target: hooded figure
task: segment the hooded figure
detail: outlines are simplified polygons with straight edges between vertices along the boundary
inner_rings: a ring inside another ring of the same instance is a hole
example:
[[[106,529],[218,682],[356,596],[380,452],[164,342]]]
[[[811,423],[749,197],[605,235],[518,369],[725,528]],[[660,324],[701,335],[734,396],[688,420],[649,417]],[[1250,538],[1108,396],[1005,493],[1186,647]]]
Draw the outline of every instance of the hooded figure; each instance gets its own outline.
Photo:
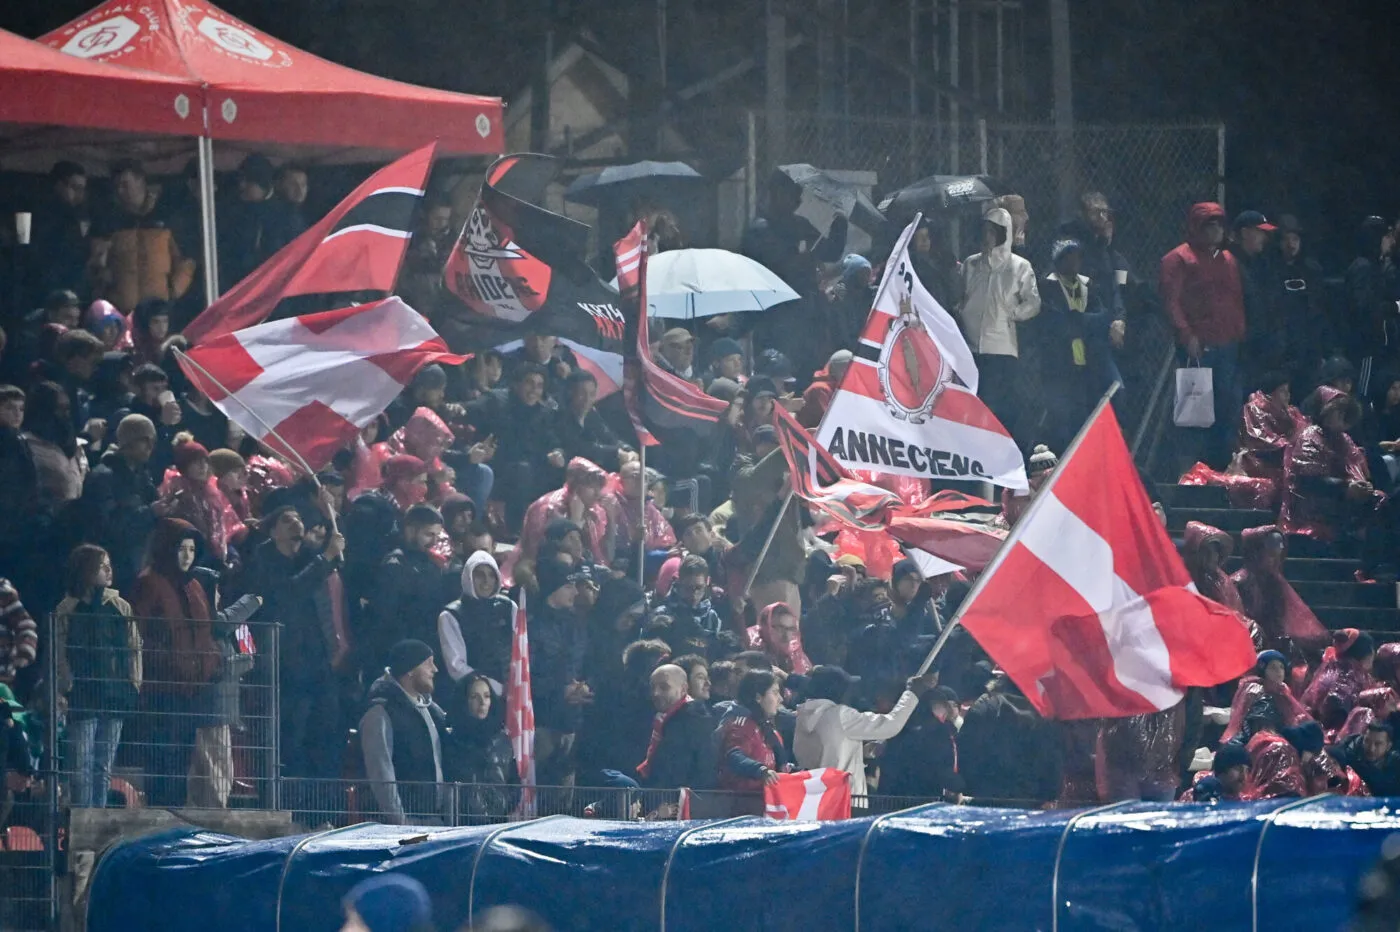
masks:
[[[84,314],[83,323],[84,329],[101,339],[107,351],[129,349],[132,345],[129,320],[108,301],[99,299],[93,302]]]
[[[496,697],[502,696],[510,660],[516,604],[501,592],[502,582],[500,569],[492,555],[479,550],[468,558],[461,574],[461,597],[446,606],[438,618],[438,631],[443,668],[439,676],[440,684],[444,675],[455,683],[463,683],[467,677],[475,675],[487,679]]]
[[[1192,521],[1187,524],[1181,551],[1182,558],[1200,594],[1233,610],[1240,616],[1241,623],[1248,629],[1257,649],[1262,648],[1262,636],[1256,624],[1245,614],[1242,601],[1231,577],[1222,569],[1233,550],[1233,539],[1226,532],[1201,522]]]
[[[426,407],[419,407],[413,413],[403,427],[399,428],[386,442],[376,446],[382,448],[379,453],[382,462],[386,462],[393,456],[408,454],[421,460],[430,476],[441,480],[447,469],[441,458],[450,448],[455,439],[455,434],[437,413]],[[435,484],[439,493],[450,490],[450,484],[438,480]],[[441,493],[433,498],[434,504],[441,504]]]
[[[1187,241],[1168,253],[1161,262],[1160,289],[1163,306],[1176,333],[1178,344],[1185,348],[1196,344],[1197,350],[1238,344],[1245,336],[1245,318],[1243,288],[1235,256],[1222,248],[1226,222],[1225,210],[1217,203],[1206,202],[1193,205],[1189,212]]]
[[[760,611],[756,625],[746,630],[748,649],[762,651],[775,666],[790,674],[806,674],[812,670],[812,664],[803,649],[798,619],[790,606],[778,601],[767,606]],[[775,624],[775,620],[785,618],[790,621],[790,636],[785,629],[781,634]]]
[[[1266,382],[1247,399],[1243,408],[1239,447],[1233,459],[1234,472],[1245,476],[1269,479],[1281,484],[1283,477],[1283,457],[1288,444],[1310,423],[1299,409],[1289,403],[1291,399],[1287,374],[1280,373],[1266,378]]]
[[[567,465],[565,483],[563,487],[540,497],[527,508],[519,542],[507,559],[504,571],[508,577],[521,559],[534,559],[548,524],[555,518],[567,518],[580,526],[585,547],[594,562],[605,565],[609,562],[605,544],[609,531],[607,514],[599,499],[609,476],[601,467],[581,457],[574,457]]]
[[[518,803],[518,770],[511,743],[504,730],[505,700],[500,696],[499,683],[493,683],[482,673],[471,673],[452,688],[448,712],[452,727],[443,747],[445,776],[453,782],[468,784],[459,789],[458,798],[460,814],[473,818],[473,825],[482,819],[503,820]]]
[[[1382,496],[1372,488],[1365,454],[1346,432],[1360,420],[1360,406],[1352,396],[1329,386],[1321,386],[1314,393],[1320,402],[1316,423],[1302,430],[1287,447],[1284,458],[1284,487],[1279,524],[1285,533],[1312,537],[1329,542],[1335,540],[1344,527],[1346,517],[1373,504]]]
[[[1247,715],[1244,733],[1247,738],[1245,746],[1250,758],[1250,766],[1243,798],[1247,800],[1258,800],[1302,796],[1307,788],[1302,773],[1303,761],[1298,749],[1283,735],[1276,706],[1272,699],[1265,697],[1257,701]]]
[[[1354,707],[1362,691],[1376,685],[1371,673],[1376,651],[1371,635],[1352,628],[1332,632],[1333,642],[1324,652],[1321,663],[1302,697],[1303,705],[1320,721],[1324,720],[1324,704],[1330,707],[1338,706],[1348,712]]]
[[[1242,532],[1243,567],[1230,577],[1239,595],[1244,613],[1258,625],[1265,640],[1265,646],[1288,655],[1293,641],[1305,647],[1320,647],[1328,641],[1329,633],[1281,573],[1286,551],[1286,541],[1282,532],[1274,525],[1247,529]]]
[[[229,541],[243,526],[232,505],[219,487],[213,475],[209,452],[199,443],[178,437],[174,452],[174,467],[168,471],[160,488],[160,498],[152,508],[157,514],[187,521],[198,531],[219,561],[227,563]]]

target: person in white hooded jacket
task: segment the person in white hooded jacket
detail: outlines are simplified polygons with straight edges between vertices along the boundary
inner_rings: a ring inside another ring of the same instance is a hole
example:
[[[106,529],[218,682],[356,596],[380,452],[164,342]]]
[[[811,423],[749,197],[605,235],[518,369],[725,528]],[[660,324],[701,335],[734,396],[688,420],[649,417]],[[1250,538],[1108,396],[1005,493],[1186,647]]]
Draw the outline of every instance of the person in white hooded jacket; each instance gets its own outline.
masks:
[[[1013,253],[1013,225],[1010,213],[1002,208],[993,208],[984,217],[982,251],[966,259],[962,266],[963,298],[958,314],[962,327],[979,369],[979,394],[1003,425],[1013,432],[1019,403],[1017,384],[1018,355],[1017,324],[1035,318],[1041,309],[1035,271],[1029,261]]]
[[[469,555],[461,575],[461,598],[449,604],[439,615],[437,626],[443,667],[440,676],[444,675],[455,684],[475,672],[485,676],[497,697],[502,694],[510,659],[516,605],[501,592],[501,574],[495,559],[484,550]]]
[[[860,680],[836,666],[822,665],[814,668],[809,676],[805,701],[798,706],[793,752],[799,766],[807,770],[830,767],[842,770],[851,775],[851,792],[857,807],[863,806],[867,790],[864,760],[864,742],[888,740],[901,732],[919,702],[919,695],[936,684],[936,674],[911,678],[890,713],[861,712],[847,704],[850,694]]]

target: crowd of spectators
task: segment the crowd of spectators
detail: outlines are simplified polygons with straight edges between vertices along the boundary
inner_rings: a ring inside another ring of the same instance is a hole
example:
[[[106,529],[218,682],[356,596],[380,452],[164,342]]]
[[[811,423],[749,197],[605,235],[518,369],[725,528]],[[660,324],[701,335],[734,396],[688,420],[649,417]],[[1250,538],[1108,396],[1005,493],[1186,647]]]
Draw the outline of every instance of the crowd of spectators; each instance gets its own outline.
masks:
[[[802,299],[761,315],[727,315],[658,329],[657,362],[730,405],[711,435],[661,429],[644,468],[626,415],[555,337],[534,334],[510,354],[485,349],[461,367],[430,366],[318,476],[306,476],[248,438],[184,378],[171,356],[201,294],[194,186],[151,185],[138,164],[115,166],[112,203],[89,203],[83,170],[65,162],[52,170],[53,204],[34,213],[34,304],[8,308],[0,348],[0,680],[6,788],[34,792],[38,748],[25,740],[24,716],[58,716],[67,802],[103,807],[130,723],[138,732],[151,803],[224,807],[249,761],[238,754],[241,681],[276,676],[281,777],[297,780],[365,779],[374,789],[365,809],[391,821],[445,817],[450,798],[476,816],[505,817],[516,806],[517,765],[503,730],[516,606],[527,604],[539,784],[758,791],[781,771],[829,766],[850,772],[858,807],[872,794],[1038,806],[1127,798],[1255,798],[1331,789],[1385,794],[1400,783],[1394,646],[1304,623],[1279,569],[1285,547],[1357,549],[1372,579],[1394,571],[1400,414],[1394,226],[1370,217],[1338,307],[1330,305],[1298,224],[1202,203],[1190,211],[1188,240],[1162,260],[1159,296],[1126,266],[1104,196],[1088,193],[1046,257],[1027,256],[1025,204],[1013,195],[987,205],[976,253],[958,262],[937,219],[916,231],[911,261],[925,285],[960,321],[981,369],[985,399],[1028,453],[1035,488],[1118,371],[1135,303],[1159,301],[1186,362],[1214,369],[1218,417],[1197,476],[1282,510],[1278,524],[1246,537],[1245,570],[1225,576],[1229,537],[1204,526],[1189,530],[1182,550],[1202,592],[1238,610],[1259,641],[1259,669],[1157,715],[1085,724],[1047,722],[965,633],[955,634],[933,673],[913,675],[969,589],[963,573],[930,578],[890,547],[838,548],[831,528],[794,501],[771,420],[778,404],[815,426],[852,357],[884,256],[845,255],[845,220],[821,232],[796,213],[801,192],[777,174],[741,248],[786,278]],[[250,156],[220,217],[220,283],[227,288],[305,227],[306,172]],[[450,223],[436,210],[407,267],[426,280]],[[673,218],[652,206],[667,242],[683,241]],[[926,497],[934,487],[918,481],[899,490]]]

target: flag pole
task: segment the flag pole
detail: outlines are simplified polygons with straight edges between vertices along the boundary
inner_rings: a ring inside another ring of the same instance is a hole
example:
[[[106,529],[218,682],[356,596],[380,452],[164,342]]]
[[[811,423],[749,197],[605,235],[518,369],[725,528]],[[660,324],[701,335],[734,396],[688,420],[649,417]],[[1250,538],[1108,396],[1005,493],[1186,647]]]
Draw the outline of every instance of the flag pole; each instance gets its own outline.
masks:
[[[646,530],[647,520],[648,488],[646,470],[646,444],[639,441],[640,475],[639,480],[641,484],[640,511],[640,531],[638,549],[638,564],[637,575],[639,584],[645,589],[645,560],[647,551]]]
[[[226,398],[233,400],[265,429],[268,435],[279,441],[285,449],[295,458],[296,464],[302,468],[319,491],[323,487],[316,473],[294,447],[290,444],[257,412],[245,402],[240,399],[200,364],[177,347],[172,347],[172,351],[179,360],[196,369],[216,387],[225,393]],[[334,508],[329,516],[332,533],[339,534]]]
[[[887,258],[880,284],[872,298],[871,309],[867,316],[867,323],[894,274],[888,260],[908,247],[907,244],[922,218],[921,211],[905,230]],[[795,489],[790,488],[787,495],[752,569],[749,574],[740,598],[746,599],[773,541],[777,530],[795,494]],[[850,374],[849,366],[840,383],[833,386],[833,399]],[[828,412],[823,412],[822,421],[811,431],[814,443]]]
[[[1106,391],[1061,458],[1044,486],[1035,495],[1035,499],[1008,535],[996,553],[978,577],[957,611],[944,628],[919,668],[917,675],[922,676],[927,672],[959,624],[966,610],[981,593],[1022,535],[1024,529],[1035,515],[1095,423],[1123,384],[1116,380]]]

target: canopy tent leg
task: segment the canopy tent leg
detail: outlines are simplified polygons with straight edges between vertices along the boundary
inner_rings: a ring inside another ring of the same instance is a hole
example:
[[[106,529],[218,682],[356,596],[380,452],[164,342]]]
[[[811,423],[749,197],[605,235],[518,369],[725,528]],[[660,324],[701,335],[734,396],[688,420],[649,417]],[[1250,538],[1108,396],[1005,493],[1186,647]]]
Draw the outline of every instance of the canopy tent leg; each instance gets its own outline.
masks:
[[[215,183],[212,139],[202,135],[198,141],[198,162],[200,189],[200,197],[204,287],[206,306],[214,304],[219,295],[219,279],[215,213]]]

